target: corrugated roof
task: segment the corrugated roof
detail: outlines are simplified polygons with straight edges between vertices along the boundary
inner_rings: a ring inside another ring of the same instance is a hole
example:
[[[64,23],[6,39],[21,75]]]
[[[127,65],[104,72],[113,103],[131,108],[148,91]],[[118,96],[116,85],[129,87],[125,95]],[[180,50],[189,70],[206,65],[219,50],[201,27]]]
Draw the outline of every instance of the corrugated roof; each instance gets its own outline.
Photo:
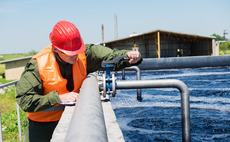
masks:
[[[170,33],[171,34],[183,35],[196,37],[201,38],[206,38],[215,39],[215,37],[213,36],[205,36],[193,34],[189,34],[185,33],[175,32],[163,30],[157,29],[159,30],[149,31],[151,32],[142,33],[138,34],[137,32],[137,34],[133,34],[128,37],[118,39],[110,41],[100,43],[103,44],[103,43],[107,44],[108,43],[120,41],[128,39],[135,37],[146,35],[158,32]]]

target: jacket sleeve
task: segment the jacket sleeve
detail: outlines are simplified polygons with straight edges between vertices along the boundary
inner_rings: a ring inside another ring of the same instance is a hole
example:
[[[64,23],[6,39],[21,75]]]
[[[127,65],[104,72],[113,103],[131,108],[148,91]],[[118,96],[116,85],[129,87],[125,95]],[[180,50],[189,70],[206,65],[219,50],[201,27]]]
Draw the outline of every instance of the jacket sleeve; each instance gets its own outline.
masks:
[[[22,74],[20,79],[17,84],[16,89],[17,94],[16,95],[16,100],[20,107],[26,112],[34,112],[43,110],[51,107],[58,103],[62,102],[61,101],[58,95],[59,95],[57,91],[54,91],[49,93],[45,95],[42,95],[43,89],[42,85],[42,81],[39,75],[37,64],[38,63],[34,60],[32,60],[28,62],[23,73]]]
[[[87,60],[87,73],[96,72],[94,71],[102,70],[106,70],[100,66],[103,60],[112,60],[127,53],[130,50],[123,50],[111,49],[107,47],[99,45],[90,44],[86,44],[86,50],[85,52]],[[113,69],[114,70],[120,70],[126,67],[128,67],[132,66],[128,61],[126,62],[120,61],[122,62],[117,63]],[[132,65],[137,65],[141,63],[142,62],[142,58],[138,63]]]

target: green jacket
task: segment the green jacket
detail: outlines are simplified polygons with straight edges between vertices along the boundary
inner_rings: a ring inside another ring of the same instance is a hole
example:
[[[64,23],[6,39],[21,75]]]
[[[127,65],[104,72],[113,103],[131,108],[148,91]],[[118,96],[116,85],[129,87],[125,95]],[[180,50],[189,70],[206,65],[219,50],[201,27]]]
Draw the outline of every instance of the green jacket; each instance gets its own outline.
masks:
[[[42,95],[43,90],[42,81],[40,77],[36,60],[30,60],[25,67],[25,69],[21,76],[21,77],[17,84],[16,89],[17,93],[16,97],[16,101],[25,112],[34,112],[43,110],[51,107],[61,102],[59,95],[57,91],[52,91],[45,95]],[[103,70],[105,69],[101,67],[101,62],[104,60],[111,60],[116,58],[127,53],[129,51],[127,50],[113,50],[109,48],[103,46],[91,44],[87,44],[85,45],[86,49],[85,52],[87,60],[87,73],[95,72],[95,71],[99,70]],[[128,62],[120,62],[115,66],[113,70],[119,70],[123,68],[131,66]],[[142,60],[135,64],[136,65],[140,64]],[[60,68],[60,70],[66,71],[65,69]],[[59,62],[59,67],[63,64]]]

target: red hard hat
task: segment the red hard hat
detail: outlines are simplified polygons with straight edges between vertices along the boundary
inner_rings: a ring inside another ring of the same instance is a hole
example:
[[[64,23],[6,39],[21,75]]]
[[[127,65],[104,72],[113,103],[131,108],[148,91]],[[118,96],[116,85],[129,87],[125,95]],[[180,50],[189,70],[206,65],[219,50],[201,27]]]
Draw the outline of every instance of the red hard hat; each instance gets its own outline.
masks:
[[[78,54],[84,52],[85,48],[84,42],[83,41],[80,35],[79,31],[75,25],[67,21],[59,21],[54,27],[52,31],[49,36],[51,42],[53,46],[62,52],[70,56],[73,56]]]

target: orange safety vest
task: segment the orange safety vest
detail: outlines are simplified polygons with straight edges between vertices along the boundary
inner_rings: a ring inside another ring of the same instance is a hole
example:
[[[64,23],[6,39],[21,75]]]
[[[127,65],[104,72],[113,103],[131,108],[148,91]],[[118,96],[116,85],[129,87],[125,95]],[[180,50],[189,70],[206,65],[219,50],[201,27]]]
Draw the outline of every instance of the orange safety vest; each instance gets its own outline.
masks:
[[[69,92],[66,87],[67,83],[67,80],[62,77],[60,72],[59,67],[52,52],[52,46],[45,47],[42,51],[35,55],[32,59],[36,59],[40,76],[43,82],[43,89],[44,87],[43,95],[45,95],[50,92],[55,90],[61,95]],[[42,111],[34,112],[28,112],[27,114],[28,118],[34,121],[42,122],[59,121],[64,110],[64,106],[59,104],[56,104],[56,105],[48,109]],[[79,93],[79,91],[83,81],[85,78],[87,74],[86,69],[86,59],[84,51],[83,53],[79,54],[76,63],[74,63],[72,68],[73,76],[74,88],[73,92],[75,92]]]

